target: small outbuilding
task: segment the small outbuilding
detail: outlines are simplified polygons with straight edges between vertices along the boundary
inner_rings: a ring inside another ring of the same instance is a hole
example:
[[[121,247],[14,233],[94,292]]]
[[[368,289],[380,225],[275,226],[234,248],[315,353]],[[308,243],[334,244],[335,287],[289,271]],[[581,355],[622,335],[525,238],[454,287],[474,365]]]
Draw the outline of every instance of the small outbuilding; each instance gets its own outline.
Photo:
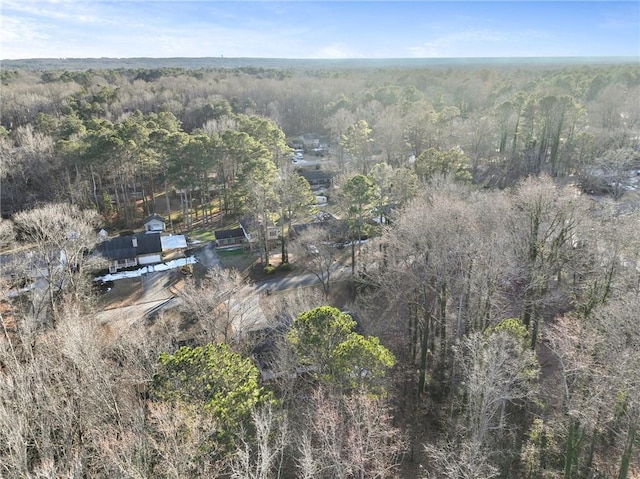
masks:
[[[165,231],[166,227],[166,223],[165,219],[161,216],[155,213],[145,218],[144,223],[145,233],[161,233]]]

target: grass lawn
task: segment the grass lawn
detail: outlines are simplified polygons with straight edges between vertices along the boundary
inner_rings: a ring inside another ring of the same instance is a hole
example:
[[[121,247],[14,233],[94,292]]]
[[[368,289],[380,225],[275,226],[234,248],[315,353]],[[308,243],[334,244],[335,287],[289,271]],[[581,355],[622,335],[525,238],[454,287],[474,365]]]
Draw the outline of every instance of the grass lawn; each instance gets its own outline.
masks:
[[[243,249],[236,249],[230,250],[218,249],[217,254],[224,268],[234,268],[242,272],[251,266],[256,260],[256,258],[254,254]]]
[[[213,229],[209,228],[198,228],[191,230],[188,234],[189,238],[193,240],[197,240],[205,242],[208,241],[215,241],[215,235]]]

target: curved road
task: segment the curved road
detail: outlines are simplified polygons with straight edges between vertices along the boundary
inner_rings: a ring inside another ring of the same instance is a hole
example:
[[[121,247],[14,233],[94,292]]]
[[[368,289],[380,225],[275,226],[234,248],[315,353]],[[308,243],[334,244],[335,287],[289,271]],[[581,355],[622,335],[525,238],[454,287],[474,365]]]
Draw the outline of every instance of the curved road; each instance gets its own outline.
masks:
[[[257,292],[261,293],[281,291],[291,289],[315,285],[320,284],[320,280],[314,273],[303,273],[299,274],[289,275],[285,277],[266,280],[254,283]],[[351,267],[337,266],[331,270],[330,282],[332,282],[349,276],[351,271]]]

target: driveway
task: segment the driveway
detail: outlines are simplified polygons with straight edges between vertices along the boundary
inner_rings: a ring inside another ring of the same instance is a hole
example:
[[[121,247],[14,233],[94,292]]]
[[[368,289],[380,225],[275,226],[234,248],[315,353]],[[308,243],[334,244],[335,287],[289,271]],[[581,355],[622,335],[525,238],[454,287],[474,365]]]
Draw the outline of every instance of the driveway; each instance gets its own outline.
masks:
[[[136,278],[127,278],[119,280],[115,283],[113,290],[105,294],[103,300],[108,301],[106,308],[97,314],[96,318],[101,322],[115,323],[124,321],[127,325],[133,324],[154,312],[160,309],[176,305],[175,292],[175,287],[182,279],[180,272],[175,270],[150,273]]]
[[[179,305],[180,301],[176,296],[176,288],[183,278],[177,269],[159,272],[149,273],[136,278],[121,279],[117,281],[117,291],[112,292],[117,296],[121,296],[121,301],[115,301],[108,307],[97,315],[98,320],[106,322],[121,321],[126,318],[126,324],[132,324],[153,313],[162,309],[167,309]],[[193,247],[193,254],[200,265],[208,270],[215,266],[221,266],[216,250],[211,242]]]
[[[197,259],[199,264],[206,268],[207,270],[212,268],[216,266],[222,267],[220,260],[213,242],[208,242],[202,245],[199,245],[193,248],[193,254]]]

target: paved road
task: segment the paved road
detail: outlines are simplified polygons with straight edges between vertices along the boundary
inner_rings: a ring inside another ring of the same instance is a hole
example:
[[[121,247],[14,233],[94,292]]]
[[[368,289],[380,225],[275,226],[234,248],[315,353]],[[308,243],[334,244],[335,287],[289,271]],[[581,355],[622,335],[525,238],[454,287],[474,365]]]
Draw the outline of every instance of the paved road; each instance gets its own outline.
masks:
[[[312,273],[291,275],[281,278],[276,278],[255,283],[257,292],[262,293],[281,291],[296,288],[316,285],[320,284],[320,279]],[[338,266],[332,268],[330,280],[332,282],[349,276],[351,272],[351,266]]]

